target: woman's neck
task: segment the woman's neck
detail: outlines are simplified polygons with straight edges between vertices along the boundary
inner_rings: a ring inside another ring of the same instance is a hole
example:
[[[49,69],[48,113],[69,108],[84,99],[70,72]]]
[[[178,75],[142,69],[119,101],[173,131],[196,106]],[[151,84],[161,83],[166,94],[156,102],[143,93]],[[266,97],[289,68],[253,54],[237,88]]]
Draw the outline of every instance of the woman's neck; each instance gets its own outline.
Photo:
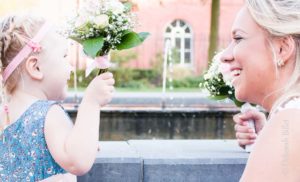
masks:
[[[276,102],[280,97],[282,95],[281,90],[277,90],[277,92],[274,92],[266,96],[265,97],[262,101],[262,103],[260,104],[265,110],[269,112],[271,111],[273,107]]]

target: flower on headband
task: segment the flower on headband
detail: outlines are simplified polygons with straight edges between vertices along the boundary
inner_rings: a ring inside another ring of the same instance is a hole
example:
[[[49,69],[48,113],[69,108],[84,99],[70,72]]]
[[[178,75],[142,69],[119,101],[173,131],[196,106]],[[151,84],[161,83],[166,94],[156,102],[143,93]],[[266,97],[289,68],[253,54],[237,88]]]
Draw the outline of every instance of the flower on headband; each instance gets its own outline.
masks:
[[[41,51],[42,47],[39,43],[33,41],[29,41],[28,43],[27,41],[27,45],[31,48],[33,49],[31,50],[35,53],[39,53]]]

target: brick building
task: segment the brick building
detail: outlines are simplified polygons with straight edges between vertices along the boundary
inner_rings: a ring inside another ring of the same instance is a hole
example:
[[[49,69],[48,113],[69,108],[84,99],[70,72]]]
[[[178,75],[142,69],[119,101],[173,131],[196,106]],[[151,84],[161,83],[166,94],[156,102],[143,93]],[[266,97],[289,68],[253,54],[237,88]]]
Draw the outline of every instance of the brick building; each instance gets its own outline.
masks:
[[[151,35],[147,41],[141,46],[137,48],[139,58],[130,64],[139,68],[149,68],[151,65],[151,61],[158,52],[163,52],[166,39],[171,40],[173,46],[175,46],[177,50],[176,56],[178,56],[177,63],[190,68],[196,73],[201,73],[207,66],[208,46],[209,46],[210,14],[211,1],[207,0],[143,0],[134,0],[137,4],[138,8],[137,12],[139,21],[141,25],[139,28],[140,31],[147,31],[151,33]],[[219,41],[220,47],[225,47],[230,40],[230,32],[233,21],[236,14],[243,4],[243,0],[221,0],[220,18]]]
[[[200,74],[206,68],[208,63],[207,56],[209,43],[210,15],[211,0],[132,0],[135,4],[135,8],[139,21],[140,26],[137,31],[146,31],[151,33],[151,36],[140,46],[134,49],[139,58],[130,62],[129,65],[136,68],[151,68],[152,63],[155,59],[157,54],[163,54],[166,39],[171,39],[172,44],[176,49],[175,53],[177,57],[176,62],[186,68],[191,69],[193,73]],[[4,4],[6,8],[0,14],[1,15],[5,14],[8,10],[24,9],[26,2],[30,8],[30,3],[34,5],[41,4],[35,9],[42,11],[43,16],[49,14],[49,17],[53,18],[57,21],[62,20],[64,14],[82,0],[69,0],[63,1],[55,0],[51,1],[45,0],[38,1],[28,0],[24,0],[24,5],[8,7],[12,2],[17,3],[17,0],[12,1],[8,1]],[[220,17],[219,40],[221,48],[226,46],[230,39],[230,32],[232,23],[237,12],[243,5],[243,0],[221,0]],[[74,65],[76,61],[79,68],[85,67],[85,60],[80,51],[75,51],[79,48],[73,47],[71,50],[70,60]],[[53,14],[54,9],[59,13]]]

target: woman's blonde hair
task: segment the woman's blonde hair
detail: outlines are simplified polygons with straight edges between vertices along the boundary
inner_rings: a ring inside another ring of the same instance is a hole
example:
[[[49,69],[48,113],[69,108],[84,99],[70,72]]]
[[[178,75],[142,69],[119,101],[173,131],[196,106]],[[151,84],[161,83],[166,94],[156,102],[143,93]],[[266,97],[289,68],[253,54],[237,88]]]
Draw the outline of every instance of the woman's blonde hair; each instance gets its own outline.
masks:
[[[32,15],[28,14],[21,14],[17,15],[11,15],[3,18],[0,22],[0,59],[1,75],[4,70],[13,59],[22,49],[26,45],[27,41],[33,38],[40,28],[45,21],[44,19],[36,17]],[[17,85],[18,81],[21,77],[20,71],[22,68],[22,63],[10,76],[6,82],[5,85],[6,92],[10,94],[14,91]]]
[[[272,110],[276,108],[279,104],[286,100],[290,97],[294,95],[300,95],[300,82],[299,84],[300,78],[300,0],[246,0],[246,4],[249,11],[255,21],[259,25],[269,33],[271,37],[287,37],[289,36],[294,39],[296,51],[296,58],[295,67],[292,75],[284,90],[280,89],[284,93],[276,102],[273,106]],[[277,58],[273,49],[273,57],[275,65],[277,65]]]

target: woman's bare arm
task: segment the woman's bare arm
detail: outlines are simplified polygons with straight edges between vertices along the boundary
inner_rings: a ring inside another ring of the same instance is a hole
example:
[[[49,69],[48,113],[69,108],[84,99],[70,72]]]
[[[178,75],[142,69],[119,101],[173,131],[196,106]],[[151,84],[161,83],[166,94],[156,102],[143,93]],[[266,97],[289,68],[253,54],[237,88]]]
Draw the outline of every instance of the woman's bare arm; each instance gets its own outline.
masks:
[[[271,182],[280,181],[300,181],[300,135],[300,109],[286,109],[275,114],[269,122],[268,121],[257,140],[252,153],[250,154],[246,168],[241,179],[242,182],[256,182],[273,181]]]

